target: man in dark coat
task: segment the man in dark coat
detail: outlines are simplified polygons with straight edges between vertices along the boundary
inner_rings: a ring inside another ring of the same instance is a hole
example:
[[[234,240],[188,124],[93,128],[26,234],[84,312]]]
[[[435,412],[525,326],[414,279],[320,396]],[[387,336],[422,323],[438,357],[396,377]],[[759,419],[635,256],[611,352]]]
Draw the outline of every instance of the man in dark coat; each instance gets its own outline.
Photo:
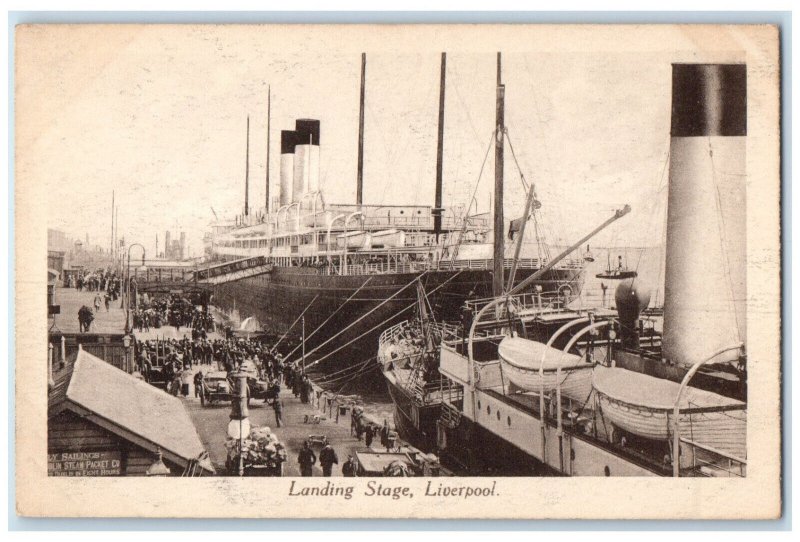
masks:
[[[320,454],[320,463],[322,467],[324,477],[330,477],[332,473],[332,467],[334,464],[338,464],[338,457],[336,453],[333,449],[330,444],[326,444],[322,450]]]
[[[292,388],[293,386],[293,369],[291,365],[287,363],[287,364],[283,366],[284,380],[287,387]]]
[[[367,424],[367,426],[365,430],[365,443],[367,447],[371,447],[372,442],[374,437],[374,430],[371,424]]]
[[[384,425],[380,432],[381,444],[384,447],[389,451],[390,447],[389,437],[390,431],[387,420],[384,420]]]
[[[312,477],[312,467],[316,462],[317,458],[313,451],[310,447],[308,441],[305,441],[301,450],[298,456],[298,462],[300,466],[301,476],[306,477]]]
[[[344,477],[355,477],[357,474],[357,464],[355,458],[351,456],[348,456],[348,459],[342,467],[342,473]]]
[[[282,427],[282,417],[283,405],[282,401],[279,396],[275,396],[273,403],[273,408],[275,413],[276,425],[278,428]]]
[[[307,376],[303,375],[300,385],[300,396],[301,402],[305,404],[309,403],[310,399],[310,395],[312,391],[312,387],[310,381]]]
[[[203,383],[204,377],[202,369],[195,374],[194,379],[194,393],[195,397],[199,397],[203,392]]]
[[[299,397],[301,393],[302,381],[299,375],[296,371],[293,371],[291,382],[292,389],[294,397]]]
[[[78,310],[78,316],[80,327],[80,332],[89,332],[91,324],[94,318],[93,314],[92,309],[84,305]]]

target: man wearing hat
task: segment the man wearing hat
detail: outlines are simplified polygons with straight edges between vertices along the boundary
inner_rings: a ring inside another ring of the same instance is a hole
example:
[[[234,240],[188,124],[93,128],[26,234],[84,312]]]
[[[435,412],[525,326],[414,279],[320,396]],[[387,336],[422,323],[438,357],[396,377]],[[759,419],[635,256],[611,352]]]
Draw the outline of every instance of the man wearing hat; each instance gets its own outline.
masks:
[[[348,459],[342,467],[342,475],[345,477],[355,477],[357,472],[357,464],[355,459],[352,455],[348,455]]]
[[[330,477],[332,473],[332,468],[333,464],[338,464],[338,458],[336,453],[331,446],[330,443],[326,443],[326,444],[320,453],[320,463],[322,467],[324,477]]]
[[[283,404],[280,397],[277,393],[273,400],[273,407],[275,415],[276,423],[276,427],[282,427],[282,418]]]
[[[298,462],[300,466],[301,476],[306,477],[312,477],[312,467],[316,462],[317,458],[310,446],[308,441],[305,441],[301,450],[298,456]]]

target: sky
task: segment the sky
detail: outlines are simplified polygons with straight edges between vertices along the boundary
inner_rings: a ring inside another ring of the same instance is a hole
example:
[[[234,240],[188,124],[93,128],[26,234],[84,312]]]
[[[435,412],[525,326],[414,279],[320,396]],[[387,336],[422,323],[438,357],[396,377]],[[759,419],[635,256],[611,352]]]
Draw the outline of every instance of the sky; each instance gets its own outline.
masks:
[[[119,208],[119,234],[154,251],[156,234],[162,249],[164,230],[186,231],[192,253],[201,254],[201,237],[216,214],[223,219],[241,212],[244,198],[246,122],[250,115],[250,206],[264,205],[268,87],[272,98],[270,174],[275,195],[279,179],[280,130],[292,128],[296,117],[321,120],[321,185],[328,203],[355,202],[360,58],[357,32],[349,38],[335,31],[317,34],[263,26],[113,26],[33,27],[18,33],[17,112],[17,177],[46,185],[44,209],[48,226],[105,246],[110,242],[112,190]],[[619,47],[600,35],[582,43],[553,40],[534,31],[529,41],[517,34],[502,57],[508,135],[525,178],[535,183],[552,243],[574,242],[627,202],[634,211],[591,241],[598,245],[650,246],[662,242],[669,138],[671,62],[691,57],[692,38],[670,35],[677,41],[658,44],[664,36]],[[366,204],[433,204],[434,194],[440,51],[446,44],[406,39],[394,50],[387,33],[387,43],[364,42],[367,59],[364,183]],[[479,213],[488,211],[494,172],[494,153],[490,151],[482,175],[478,176],[494,130],[496,48],[468,47],[455,41],[447,56],[444,161],[444,204],[461,212],[475,190]],[[507,145],[505,168],[505,213],[510,218],[521,215],[525,196],[516,163]],[[320,43],[308,44],[318,34]]]

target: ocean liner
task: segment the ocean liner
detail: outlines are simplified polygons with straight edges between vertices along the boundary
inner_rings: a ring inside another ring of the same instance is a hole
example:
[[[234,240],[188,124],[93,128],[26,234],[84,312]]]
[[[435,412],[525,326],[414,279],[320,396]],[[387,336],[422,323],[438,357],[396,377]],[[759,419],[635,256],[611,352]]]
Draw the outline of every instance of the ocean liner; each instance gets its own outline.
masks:
[[[442,204],[442,179],[446,57],[442,53],[441,68],[435,201],[433,206],[407,205],[372,205],[363,203],[364,108],[366,57],[362,54],[356,203],[346,204],[327,203],[319,178],[321,129],[318,119],[297,119],[294,129],[281,131],[280,192],[271,203],[268,171],[266,205],[252,213],[245,196],[244,212],[232,222],[214,224],[210,249],[212,260],[222,262],[200,272],[199,278],[213,283],[216,273],[228,277],[214,285],[214,303],[224,309],[236,308],[242,318],[255,317],[264,329],[282,336],[305,337],[304,353],[295,342],[283,341],[282,352],[289,360],[302,360],[307,370],[325,386],[327,375],[363,364],[363,378],[382,388],[380,377],[373,364],[377,337],[383,329],[410,316],[417,301],[416,283],[422,283],[438,321],[459,320],[464,300],[491,296],[494,281],[522,280],[548,265],[548,247],[539,245],[535,258],[512,258],[497,249],[492,237],[504,238],[506,225],[501,217],[492,225],[486,215],[470,214],[471,206],[460,216]],[[549,290],[560,290],[564,296],[578,296],[583,280],[584,261],[573,257],[548,268],[538,279]],[[502,203],[502,186],[495,199]],[[230,281],[234,268],[239,274]]]

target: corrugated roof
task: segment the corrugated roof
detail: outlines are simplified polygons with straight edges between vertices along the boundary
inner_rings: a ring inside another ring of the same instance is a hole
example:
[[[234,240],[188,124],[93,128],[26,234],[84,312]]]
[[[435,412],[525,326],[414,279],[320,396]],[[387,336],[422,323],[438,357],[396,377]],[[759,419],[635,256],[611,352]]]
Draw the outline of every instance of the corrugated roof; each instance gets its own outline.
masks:
[[[164,392],[92,355],[81,349],[71,370],[71,377],[66,375],[62,378],[68,382],[65,399],[107,420],[112,424],[186,460],[197,459],[205,450],[194,426],[181,400]],[[59,384],[64,385],[60,378],[51,396],[57,400],[62,393]]]

